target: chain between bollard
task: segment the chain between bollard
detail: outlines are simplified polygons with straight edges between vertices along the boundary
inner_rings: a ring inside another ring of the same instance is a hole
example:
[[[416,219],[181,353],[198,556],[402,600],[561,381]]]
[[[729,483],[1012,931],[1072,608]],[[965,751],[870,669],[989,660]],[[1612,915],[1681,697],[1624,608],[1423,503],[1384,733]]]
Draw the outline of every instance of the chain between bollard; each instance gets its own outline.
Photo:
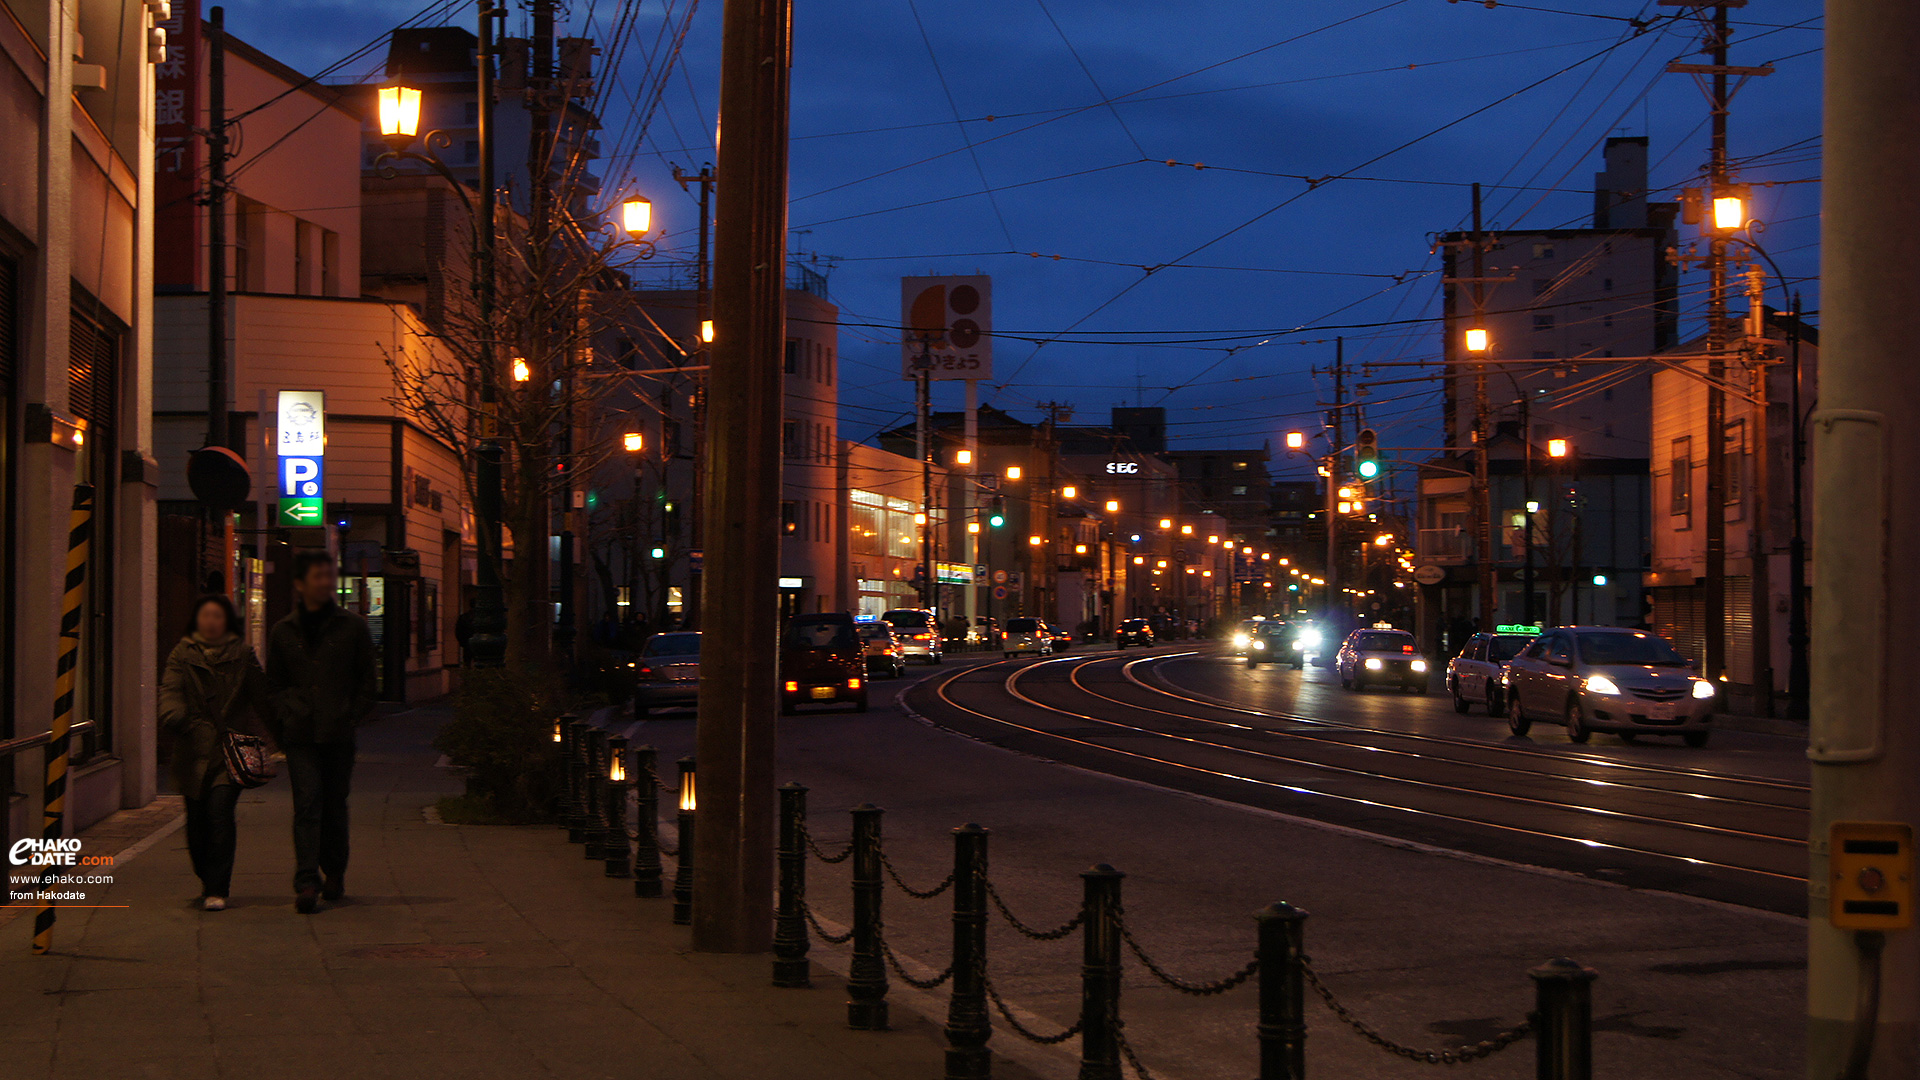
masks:
[[[881,945],[882,951],[888,965],[901,980],[911,986],[921,990],[930,990],[938,988],[952,978],[955,970],[951,965],[932,979],[924,980],[918,979],[906,972],[891,947],[883,939]]]
[[[828,856],[811,835],[810,831],[802,824],[801,829],[801,834],[809,851],[822,862],[830,865],[844,862],[853,856],[854,847],[850,841],[839,855]]]
[[[992,1004],[1014,1033],[1029,1041],[1044,1045],[1056,1045],[1068,1041],[1081,1033],[1083,1022],[1078,1021],[1058,1034],[1052,1035],[1043,1035],[1028,1028],[1015,1018],[991,981],[987,980],[983,983],[986,994]]]
[[[1411,1061],[1432,1064],[1454,1065],[1484,1059],[1509,1047],[1532,1033],[1533,1025],[1531,1018],[1488,1039],[1466,1046],[1439,1050],[1414,1048],[1395,1042],[1356,1017],[1321,981],[1308,958],[1302,957],[1302,971],[1306,981],[1339,1020],[1376,1047]]]
[[[850,928],[847,933],[840,935],[834,935],[827,932],[823,927],[809,905],[803,904],[802,910],[807,922],[815,934],[823,941],[829,944],[836,945],[844,944],[852,940],[853,932]]]
[[[917,889],[907,884],[882,848],[877,854],[884,871],[897,887],[911,897],[926,900],[937,898],[955,884],[955,875],[950,873],[944,880],[934,887],[925,890]]]
[[[1119,929],[1122,941],[1146,970],[1161,982],[1180,992],[1195,996],[1211,996],[1225,993],[1245,983],[1259,972],[1259,961],[1257,956],[1233,974],[1209,983],[1192,983],[1173,976],[1153,960],[1137,942],[1126,924],[1122,913]]]
[[[1048,931],[1036,930],[1016,917],[999,895],[990,878],[984,881],[986,894],[1003,918],[1019,933],[1034,940],[1050,941],[1063,939],[1075,931],[1085,922],[1086,912],[1084,907],[1069,920],[1058,928]]]
[[[1125,1026],[1120,1022],[1116,1020],[1115,1029],[1115,1038],[1125,1060],[1140,1080],[1153,1080],[1152,1075],[1141,1062],[1137,1054],[1121,1029]]]

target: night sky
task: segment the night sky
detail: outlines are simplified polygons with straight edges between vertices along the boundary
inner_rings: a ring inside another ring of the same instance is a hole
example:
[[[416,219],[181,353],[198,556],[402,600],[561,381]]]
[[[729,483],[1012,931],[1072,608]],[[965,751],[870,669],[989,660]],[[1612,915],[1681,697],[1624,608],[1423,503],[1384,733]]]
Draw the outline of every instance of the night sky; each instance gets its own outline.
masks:
[[[796,3],[792,184],[793,250],[833,262],[829,288],[842,313],[842,435],[857,440],[910,417],[911,387],[898,376],[899,275],[984,272],[995,276],[996,376],[981,398],[1032,419],[1036,401],[1072,402],[1078,422],[1102,422],[1112,404],[1165,404],[1178,446],[1257,445],[1291,427],[1316,426],[1334,334],[1345,334],[1349,363],[1437,357],[1440,283],[1430,235],[1463,225],[1472,181],[1487,184],[1487,222],[1497,229],[1586,225],[1602,142],[1609,134],[1650,135],[1656,198],[1696,176],[1707,156],[1707,102],[1690,77],[1660,73],[1669,60],[1698,61],[1698,26],[1647,0],[1545,0],[1538,6],[1428,0],[1169,4],[1119,0],[1002,0],[957,5],[911,0]],[[616,78],[601,101],[609,192],[642,191],[654,200],[666,259],[690,254],[695,210],[666,174],[712,160],[721,2],[638,0]],[[1804,181],[1756,189],[1755,215],[1770,225],[1760,239],[1817,311],[1819,152],[1821,25],[1818,0],[1757,0],[1734,13],[1733,64],[1777,63],[1776,74],[1747,83],[1734,102],[1730,146],[1745,181]],[[470,24],[472,6],[300,2],[230,3],[229,27],[302,71],[321,71],[378,39],[398,20]],[[1430,445],[1439,414],[1437,383],[1376,388],[1368,412],[1386,445]],[[574,2],[565,31],[612,42],[620,6]],[[373,77],[385,42],[329,77]],[[687,27],[677,65],[660,77],[681,23]],[[958,383],[939,389],[936,405],[958,405]],[[1697,301],[1703,275],[1687,273],[1682,293]],[[525,32],[519,4],[509,32]]]

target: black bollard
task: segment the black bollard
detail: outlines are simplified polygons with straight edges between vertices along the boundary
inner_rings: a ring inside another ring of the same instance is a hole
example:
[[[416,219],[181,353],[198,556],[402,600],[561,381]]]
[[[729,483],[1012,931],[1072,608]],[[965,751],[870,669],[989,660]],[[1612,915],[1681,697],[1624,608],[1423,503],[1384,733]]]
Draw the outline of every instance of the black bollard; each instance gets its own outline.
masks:
[[[588,734],[587,779],[587,798],[583,855],[589,860],[600,861],[606,858],[607,824],[605,817],[608,781],[608,732],[595,726]]]
[[[628,762],[627,739],[623,736],[611,736],[608,740],[607,787],[606,814],[608,821],[603,850],[606,877],[625,878],[631,876],[631,851],[626,820],[626,803],[631,786]]]
[[[590,725],[576,717],[568,725],[573,734],[570,742],[571,752],[568,759],[569,799],[564,818],[568,828],[569,843],[584,843],[586,839],[586,803],[588,736]]]
[[[643,746],[633,751],[632,781],[636,786],[636,840],[633,858],[634,893],[638,898],[660,898],[663,894],[663,875],[658,838],[658,799],[657,752],[652,746]]]
[[[1551,960],[1529,972],[1536,984],[1536,1009],[1533,1019],[1537,1049],[1536,1080],[1592,1080],[1592,1009],[1591,986],[1599,973],[1565,957]]]
[[[1121,985],[1121,939],[1119,929],[1122,881],[1126,875],[1103,863],[1081,873],[1084,884],[1084,907],[1081,1033],[1082,1059],[1078,1080],[1121,1080],[1119,1037],[1119,1004]]]
[[[880,856],[883,810],[868,803],[852,809],[853,825],[852,883],[853,899],[853,938],[848,980],[848,1024],[855,1030],[888,1030],[888,980],[883,952],[882,906],[884,882]]]
[[[673,887],[673,922],[677,925],[690,925],[694,882],[694,842],[697,801],[695,758],[689,756],[679,760],[677,866]]]
[[[1304,923],[1309,913],[1280,901],[1256,913],[1259,1016],[1257,1027],[1260,1061],[1259,1080],[1303,1080],[1305,1073],[1305,1043]]]
[[[779,789],[780,817],[777,859],[779,873],[773,944],[773,986],[787,988],[811,987],[809,959],[810,939],[804,911],[807,855],[804,834],[808,787],[791,781]]]
[[[970,823],[954,830],[953,974],[947,1021],[946,1080],[991,1080],[991,1057],[987,1045],[992,1032],[985,988],[988,913],[986,891],[989,831],[977,824]]]

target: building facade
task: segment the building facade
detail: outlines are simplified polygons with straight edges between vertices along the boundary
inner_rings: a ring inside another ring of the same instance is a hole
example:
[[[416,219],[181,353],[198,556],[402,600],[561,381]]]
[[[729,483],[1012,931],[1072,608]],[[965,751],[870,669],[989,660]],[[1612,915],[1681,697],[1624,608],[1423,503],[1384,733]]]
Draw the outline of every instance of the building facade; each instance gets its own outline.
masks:
[[[157,70],[170,56],[144,45],[154,24],[143,5],[5,0],[0,5],[0,304],[0,597],[0,743],[47,735],[56,709],[56,677],[74,506],[83,496],[91,510],[84,588],[79,595],[64,828],[69,836],[119,808],[142,806],[155,796],[156,696],[154,486],[159,480],[150,424],[154,175]],[[40,824],[46,770],[38,748],[0,759],[13,770],[0,788],[0,823],[10,837]]]

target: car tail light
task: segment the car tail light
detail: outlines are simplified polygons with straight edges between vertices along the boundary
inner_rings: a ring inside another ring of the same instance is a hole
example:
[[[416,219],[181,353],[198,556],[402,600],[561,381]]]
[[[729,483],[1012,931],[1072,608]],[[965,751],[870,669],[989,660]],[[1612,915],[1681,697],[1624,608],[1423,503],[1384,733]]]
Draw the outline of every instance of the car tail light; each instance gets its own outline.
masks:
[[[648,678],[652,677],[654,673],[649,666],[642,665],[637,668],[637,676],[641,678]]]
[[[931,640],[933,634],[929,633],[921,633],[915,636],[917,640]]]
[[[797,681],[790,681],[785,682],[785,688],[786,692],[794,693],[799,691],[799,685]]]
[[[1410,654],[1415,653],[1416,649],[1414,645],[1404,645],[1402,651],[1406,654]]]
[[[862,681],[858,678],[851,678],[847,680],[847,687],[850,689],[859,689]]]

